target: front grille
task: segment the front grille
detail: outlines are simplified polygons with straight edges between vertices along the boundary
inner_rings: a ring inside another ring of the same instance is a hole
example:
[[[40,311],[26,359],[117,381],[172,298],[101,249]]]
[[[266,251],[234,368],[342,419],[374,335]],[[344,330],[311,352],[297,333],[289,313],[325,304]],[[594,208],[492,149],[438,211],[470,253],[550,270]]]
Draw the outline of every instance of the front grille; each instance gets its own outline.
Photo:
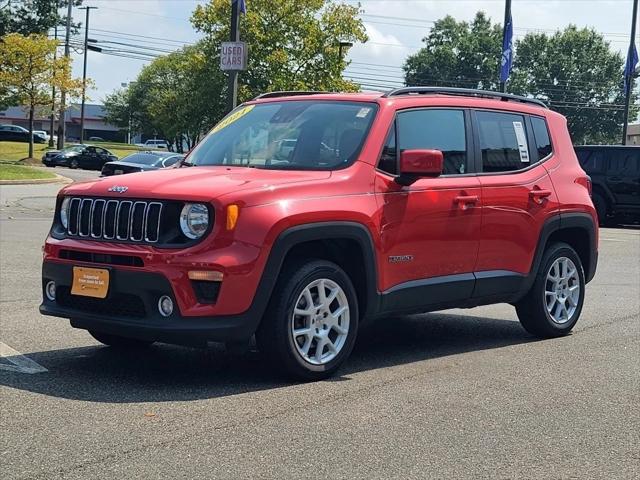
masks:
[[[67,235],[74,237],[153,243],[158,242],[160,233],[163,203],[155,202],[75,197],[70,200],[68,207],[68,222]]]
[[[56,290],[56,302],[61,306],[93,314],[120,317],[126,317],[143,318],[147,315],[144,303],[141,298],[135,295],[122,293],[114,293],[105,299],[72,295],[69,287],[63,286],[59,286]]]

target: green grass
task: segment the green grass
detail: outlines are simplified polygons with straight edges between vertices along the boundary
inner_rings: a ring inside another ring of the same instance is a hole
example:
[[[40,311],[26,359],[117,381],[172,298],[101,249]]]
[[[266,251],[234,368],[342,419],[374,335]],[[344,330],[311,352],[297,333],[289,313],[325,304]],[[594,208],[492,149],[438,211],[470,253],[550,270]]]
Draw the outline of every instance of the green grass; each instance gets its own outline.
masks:
[[[28,154],[28,143],[0,141],[0,164],[15,164],[26,158]],[[120,158],[140,150],[142,148],[123,143],[107,142],[85,142],[88,144],[99,146],[105,148]],[[50,150],[47,144],[34,144],[34,158],[39,161],[46,150]],[[72,145],[71,143],[66,143],[67,146]]]
[[[0,164],[0,180],[13,180],[42,179],[53,178],[56,176],[49,172],[26,166],[13,165],[7,164]]]

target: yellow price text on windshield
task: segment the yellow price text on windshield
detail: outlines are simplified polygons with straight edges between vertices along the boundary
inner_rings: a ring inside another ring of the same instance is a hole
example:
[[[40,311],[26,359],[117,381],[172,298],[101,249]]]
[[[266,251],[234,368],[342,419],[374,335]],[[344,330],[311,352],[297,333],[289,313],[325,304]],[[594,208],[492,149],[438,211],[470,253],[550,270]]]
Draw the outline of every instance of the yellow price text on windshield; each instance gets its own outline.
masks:
[[[214,126],[210,133],[214,133],[224,128],[233,123],[243,116],[251,111],[254,107],[254,105],[248,105],[233,112],[226,117],[221,120],[216,126]]]

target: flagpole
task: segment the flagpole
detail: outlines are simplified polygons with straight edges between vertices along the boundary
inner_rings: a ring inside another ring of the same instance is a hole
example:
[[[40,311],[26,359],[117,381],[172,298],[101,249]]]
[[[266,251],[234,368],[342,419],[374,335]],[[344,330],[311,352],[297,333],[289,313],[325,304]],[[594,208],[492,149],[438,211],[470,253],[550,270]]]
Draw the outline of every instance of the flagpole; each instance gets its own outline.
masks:
[[[633,84],[634,72],[632,71],[627,72],[625,68],[625,76],[626,80],[625,85],[625,106],[623,116],[623,124],[622,145],[626,145],[627,141],[627,137],[630,103],[631,93]],[[627,56],[627,63],[630,64],[634,52],[636,27],[637,22],[638,0],[634,0],[632,18],[631,36]]]
[[[511,0],[505,0],[505,11],[503,27],[503,48],[505,41],[507,34],[507,26],[509,21],[511,17]],[[506,92],[506,82],[501,79],[500,84],[500,92]],[[511,51],[511,56],[514,53]],[[502,54],[504,54],[504,48]],[[501,61],[502,57],[501,55]]]
[[[228,99],[227,112],[232,110],[237,106],[238,70],[229,70],[228,87]],[[239,15],[240,13],[239,4],[241,0],[232,0],[230,34],[230,42],[239,42]]]

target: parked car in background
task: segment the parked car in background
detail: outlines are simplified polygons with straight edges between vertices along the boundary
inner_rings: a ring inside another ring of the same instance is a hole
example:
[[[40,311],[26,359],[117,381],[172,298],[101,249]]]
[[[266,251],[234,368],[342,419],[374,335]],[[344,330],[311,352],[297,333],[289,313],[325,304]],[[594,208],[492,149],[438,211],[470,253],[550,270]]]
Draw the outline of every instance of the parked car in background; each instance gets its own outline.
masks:
[[[104,148],[90,145],[79,144],[68,147],[60,151],[54,150],[46,152],[42,159],[42,163],[46,166],[50,167],[61,166],[67,166],[70,168],[92,169],[101,170],[105,163],[118,160],[118,157]]]
[[[127,156],[118,161],[108,162],[102,167],[102,176],[107,176],[155,170],[172,166],[184,158],[184,155],[167,152],[157,151],[147,151],[143,152],[138,152]]]
[[[0,141],[8,141],[25,142],[29,142],[29,131],[23,127],[15,125],[0,125]],[[38,134],[34,130],[33,135],[34,143],[46,143],[46,140],[44,136]]]
[[[89,141],[97,141],[102,142],[106,141],[101,137],[93,136],[91,137],[89,137]]]
[[[586,173],[590,175],[593,186],[593,202],[598,214],[600,224],[604,225],[628,222],[640,222],[640,146],[616,146],[599,145],[595,146],[574,146],[579,162]]]
[[[147,149],[160,149],[169,150],[169,144],[166,140],[160,139],[150,139],[142,143],[135,144],[136,146],[143,147]]]

